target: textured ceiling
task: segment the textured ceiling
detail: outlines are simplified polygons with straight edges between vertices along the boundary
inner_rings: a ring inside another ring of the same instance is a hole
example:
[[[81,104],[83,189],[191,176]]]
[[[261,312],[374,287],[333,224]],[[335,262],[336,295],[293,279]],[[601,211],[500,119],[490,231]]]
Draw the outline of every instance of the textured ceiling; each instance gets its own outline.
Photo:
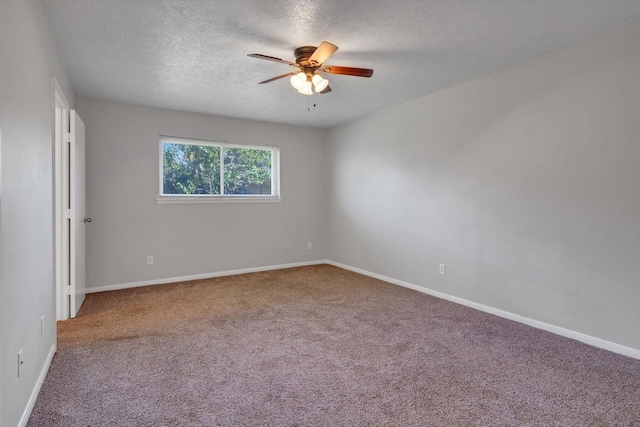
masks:
[[[640,22],[640,0],[210,0],[41,0],[51,23],[61,58],[78,96],[209,114],[319,127],[328,127],[575,45],[590,39]],[[325,64],[372,68],[376,71],[371,79],[336,75],[328,75],[333,92],[323,95],[304,96],[296,92],[285,78],[262,86],[257,82],[291,71],[287,65],[246,57],[251,53],[259,53],[294,61],[293,48],[304,45],[317,46],[323,39],[337,44],[340,49]]]

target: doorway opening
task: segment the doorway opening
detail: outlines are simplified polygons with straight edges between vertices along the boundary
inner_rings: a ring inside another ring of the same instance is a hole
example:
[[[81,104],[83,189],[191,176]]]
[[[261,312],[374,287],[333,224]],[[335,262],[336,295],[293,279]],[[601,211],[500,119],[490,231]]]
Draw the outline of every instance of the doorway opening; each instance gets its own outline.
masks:
[[[75,111],[71,110],[62,90],[54,77],[54,238],[54,250],[56,309],[56,320],[65,320],[75,317],[85,297],[85,224],[91,220],[85,217],[85,125]]]

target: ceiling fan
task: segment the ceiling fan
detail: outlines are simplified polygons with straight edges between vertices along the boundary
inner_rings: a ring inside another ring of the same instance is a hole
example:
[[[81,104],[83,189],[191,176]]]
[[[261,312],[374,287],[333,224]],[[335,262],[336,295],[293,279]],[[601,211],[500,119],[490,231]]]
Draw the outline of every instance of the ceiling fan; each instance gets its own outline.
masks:
[[[319,73],[336,74],[370,78],[374,74],[372,69],[359,68],[340,66],[323,66],[323,63],[327,60],[338,50],[337,46],[324,40],[317,48],[313,46],[302,46],[294,50],[295,62],[291,62],[275,57],[259,54],[249,54],[250,57],[283,63],[295,68],[296,70],[258,83],[264,84],[290,76],[290,81],[293,87],[298,90],[301,94],[308,95],[312,95],[314,91],[321,94],[327,93],[331,91],[328,80]]]

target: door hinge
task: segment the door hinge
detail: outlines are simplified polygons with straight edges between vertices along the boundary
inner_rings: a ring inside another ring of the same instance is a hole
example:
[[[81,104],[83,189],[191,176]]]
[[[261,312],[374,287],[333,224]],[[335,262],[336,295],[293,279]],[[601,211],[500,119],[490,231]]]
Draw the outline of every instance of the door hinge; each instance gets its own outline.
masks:
[[[70,296],[71,294],[71,285],[66,285],[64,291],[64,295],[66,296]]]
[[[69,143],[71,142],[71,133],[69,132],[64,132],[63,134],[64,142]]]
[[[66,219],[71,219],[71,209],[63,209],[63,218]]]

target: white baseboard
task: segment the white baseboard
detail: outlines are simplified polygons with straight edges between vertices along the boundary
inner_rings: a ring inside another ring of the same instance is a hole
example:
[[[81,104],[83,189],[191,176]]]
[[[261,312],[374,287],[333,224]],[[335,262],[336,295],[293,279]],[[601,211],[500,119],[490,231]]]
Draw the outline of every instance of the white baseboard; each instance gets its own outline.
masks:
[[[426,288],[371,272],[332,261],[327,261],[325,263],[341,268],[411,289],[439,298],[463,305],[491,314],[543,330],[565,337],[570,338],[600,348],[640,360],[640,350],[615,343],[557,326],[495,308]]]
[[[328,260],[316,260],[312,261],[284,264],[249,268],[193,275],[143,281],[87,288],[85,293],[93,293],[117,290],[139,287],[188,281],[243,274],[250,273],[282,269],[323,264],[327,264]]]
[[[49,369],[54,356],[56,352],[56,343],[51,348],[44,365],[39,375],[38,379],[30,396],[29,400],[18,425],[18,427],[22,427],[26,426],[32,411],[34,407],[41,388]]]

